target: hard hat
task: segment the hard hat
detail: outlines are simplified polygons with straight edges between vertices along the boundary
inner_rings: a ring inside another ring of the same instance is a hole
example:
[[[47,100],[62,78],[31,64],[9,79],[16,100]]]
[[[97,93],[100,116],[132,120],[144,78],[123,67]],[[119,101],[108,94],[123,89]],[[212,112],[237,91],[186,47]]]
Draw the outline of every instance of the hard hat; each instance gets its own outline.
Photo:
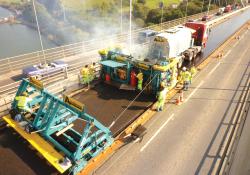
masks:
[[[104,55],[106,55],[108,51],[105,49],[101,49],[103,50],[99,50],[99,54]]]
[[[182,70],[185,71],[188,69],[185,67],[183,67]]]

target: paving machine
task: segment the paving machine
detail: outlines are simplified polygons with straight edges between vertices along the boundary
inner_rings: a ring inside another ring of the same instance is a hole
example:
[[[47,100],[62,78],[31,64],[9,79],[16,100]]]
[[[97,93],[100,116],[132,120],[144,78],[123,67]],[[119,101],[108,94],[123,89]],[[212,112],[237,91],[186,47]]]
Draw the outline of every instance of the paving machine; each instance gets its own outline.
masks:
[[[5,115],[4,120],[35,148],[44,157],[61,173],[67,172],[74,175],[80,172],[87,164],[90,159],[94,158],[102,151],[113,143],[111,131],[93,117],[88,114],[84,105],[77,101],[69,97],[65,96],[64,101],[46,91],[43,87],[43,84],[38,80],[31,78],[30,81],[23,79],[15,96],[18,97],[25,93],[30,100],[27,104],[31,109],[30,113],[19,108],[17,99],[13,101],[9,117]]]
[[[136,76],[139,72],[143,72],[143,86],[146,87],[146,91],[151,93],[156,94],[159,89],[162,82],[167,85],[169,89],[173,88],[177,82],[178,72],[179,74],[178,68],[182,68],[182,64],[185,60],[190,63],[195,59],[198,54],[202,53],[206,45],[208,39],[209,29],[206,23],[193,21],[194,22],[187,22],[184,27],[182,25],[170,28],[156,35],[153,40],[149,43],[149,47],[147,53],[142,60],[126,55],[122,54],[121,50],[117,51],[110,50],[105,53],[107,54],[100,54],[102,58],[101,65],[102,63],[102,77],[105,82],[109,82],[111,84],[119,84],[119,87],[126,87],[127,89],[136,89]],[[131,87],[127,88],[127,86]]]
[[[125,55],[119,52],[109,51],[107,56],[103,57],[100,63],[102,66],[102,78],[106,83],[118,86],[121,89],[132,90],[136,90],[137,80],[136,76],[137,76],[139,72],[143,72],[143,87],[145,87],[145,92],[150,93],[156,94],[160,88],[160,84],[163,82],[171,88],[175,86],[177,82],[177,75],[178,71],[177,68],[179,61],[182,58],[180,57],[169,59],[164,58],[155,60],[151,59],[137,60],[132,57],[128,55]]]

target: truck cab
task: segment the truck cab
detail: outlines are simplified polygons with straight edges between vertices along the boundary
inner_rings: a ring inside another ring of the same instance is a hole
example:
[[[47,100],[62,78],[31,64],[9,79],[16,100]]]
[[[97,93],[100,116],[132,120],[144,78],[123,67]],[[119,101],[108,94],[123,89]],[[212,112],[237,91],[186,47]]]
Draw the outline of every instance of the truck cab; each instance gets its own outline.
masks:
[[[194,45],[197,46],[202,46],[202,48],[205,48],[206,47],[207,39],[208,41],[208,36],[210,31],[207,25],[205,24],[207,23],[199,22],[187,22],[185,25],[185,26],[194,30],[195,30],[195,31],[192,36],[194,39]]]

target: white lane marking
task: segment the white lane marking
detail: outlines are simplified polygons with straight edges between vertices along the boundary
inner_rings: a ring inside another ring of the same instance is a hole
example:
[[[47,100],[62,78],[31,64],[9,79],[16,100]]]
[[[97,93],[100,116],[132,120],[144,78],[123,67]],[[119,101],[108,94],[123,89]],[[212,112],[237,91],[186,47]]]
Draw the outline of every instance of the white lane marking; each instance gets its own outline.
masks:
[[[238,42],[239,41],[235,42],[235,45],[234,43],[233,48],[237,46]]]
[[[187,98],[184,102],[187,102],[195,93],[202,85],[204,82],[205,81],[201,81],[200,83],[192,92]]]
[[[228,56],[232,51],[233,50],[229,50],[224,56],[224,58]]]
[[[208,73],[207,77],[211,75],[217,68],[220,64],[220,62],[218,62],[216,66]]]
[[[171,115],[167,120],[156,132],[149,140],[140,150],[141,153],[153,140],[160,132],[172,119],[173,121],[174,114],[171,114]]]

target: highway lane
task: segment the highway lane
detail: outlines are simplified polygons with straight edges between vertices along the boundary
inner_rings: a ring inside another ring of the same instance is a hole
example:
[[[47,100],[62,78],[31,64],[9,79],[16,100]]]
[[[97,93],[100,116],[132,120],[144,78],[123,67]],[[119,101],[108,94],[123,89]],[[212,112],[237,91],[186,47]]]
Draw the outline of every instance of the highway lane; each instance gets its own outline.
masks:
[[[248,31],[235,47],[231,49],[229,54],[221,60],[214,60],[204,69],[199,73],[193,82],[191,90],[185,93],[186,102],[180,106],[175,105],[171,102],[168,104],[163,112],[157,114],[151,121],[147,123],[148,133],[141,143],[132,143],[122,148],[115,154],[101,167],[94,173],[98,175],[121,175],[119,174],[127,175],[150,174],[158,175],[167,174],[176,175],[211,174],[215,169],[220,158],[227,132],[230,125],[231,116],[235,108],[246,79],[246,75],[250,73],[249,65],[250,45],[249,39],[250,35],[250,31]]]

